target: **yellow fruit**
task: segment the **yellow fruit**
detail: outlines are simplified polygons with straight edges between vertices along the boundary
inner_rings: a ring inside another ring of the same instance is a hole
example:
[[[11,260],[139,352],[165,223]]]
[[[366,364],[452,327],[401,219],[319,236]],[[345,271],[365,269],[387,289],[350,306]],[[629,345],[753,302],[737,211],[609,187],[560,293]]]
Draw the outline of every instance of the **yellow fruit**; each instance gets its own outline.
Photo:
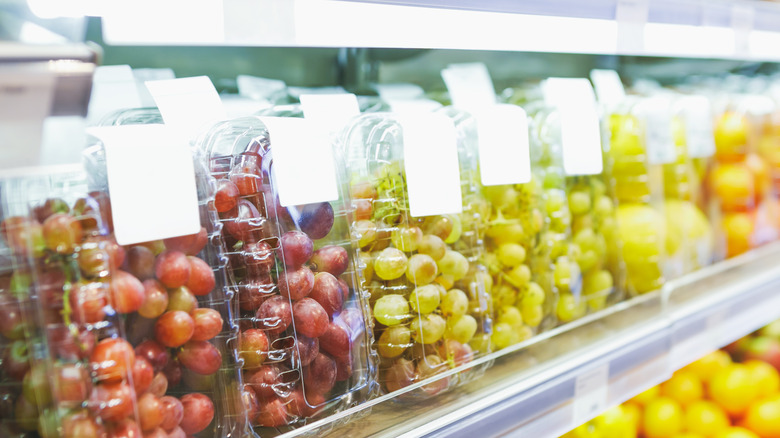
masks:
[[[742,363],[748,367],[753,376],[753,380],[757,383],[759,390],[759,397],[768,397],[774,395],[780,391],[780,373],[771,365],[765,362],[757,360],[748,360]]]
[[[692,433],[688,432],[684,432],[673,436],[672,438],[706,438],[706,437]]]
[[[589,422],[582,425],[574,429],[564,436],[568,438],[603,438],[600,432],[593,424]]]
[[[646,406],[643,421],[643,429],[645,438],[667,438],[676,434],[682,431],[683,423],[683,414],[682,409],[677,402],[669,398],[663,397],[659,397],[652,401]]]
[[[755,191],[754,177],[749,167],[745,163],[735,163],[719,164],[713,170],[710,176],[710,185],[715,197],[717,198],[723,211],[742,211],[751,206],[754,201]]]
[[[637,293],[645,293],[658,289],[663,283],[662,260],[661,253],[665,244],[663,237],[663,225],[666,219],[652,207],[642,204],[627,204],[618,206],[617,219],[620,240],[623,244],[623,256],[628,273],[629,283]]]
[[[633,427],[636,434],[637,434],[641,431],[642,409],[638,404],[627,402],[622,405],[624,413],[626,417],[631,423]]]
[[[683,408],[694,402],[702,398],[704,390],[701,380],[693,373],[686,371],[678,371],[667,381],[661,384],[661,395],[677,401]]]
[[[741,427],[731,427],[722,431],[721,431],[712,438],[762,438],[757,435],[749,430]]]
[[[673,257],[682,257],[686,266],[690,270],[698,268],[712,258],[713,242],[712,229],[706,217],[698,207],[693,202],[674,199],[667,199],[664,204],[664,210],[666,218],[666,253]]]
[[[634,424],[626,414],[623,406],[616,406],[609,409],[594,419],[593,423],[595,427],[600,433],[603,438],[632,438],[636,436],[636,429]]]
[[[745,416],[743,425],[763,438],[780,438],[780,396],[776,395],[775,396],[755,402],[749,407]]]
[[[721,350],[715,350],[696,361],[683,368],[683,369],[691,372],[699,377],[704,383],[709,383],[716,374],[720,371],[727,368],[732,362],[730,356],[725,352]]]
[[[716,373],[709,385],[709,397],[723,408],[729,415],[738,416],[744,413],[752,402],[756,400],[759,394],[758,384],[754,381],[750,368],[742,364],[733,364]]]
[[[629,402],[637,405],[641,407],[645,407],[653,400],[660,396],[660,386],[657,385],[650,388],[630,399]]]
[[[730,425],[729,419],[725,411],[716,404],[710,401],[700,400],[690,404],[686,409],[685,414],[685,429],[691,433],[698,434],[702,436],[709,437],[724,429],[728,428]]]
[[[736,113],[732,111],[725,111],[717,120],[715,124],[714,135],[716,150],[716,155],[719,161],[733,161],[741,159],[746,154],[748,143],[749,121],[745,115]]]
[[[754,222],[752,216],[747,213],[730,213],[725,215],[722,221],[722,231],[726,233],[727,257],[736,256],[749,250],[752,246],[751,238],[754,232]]]

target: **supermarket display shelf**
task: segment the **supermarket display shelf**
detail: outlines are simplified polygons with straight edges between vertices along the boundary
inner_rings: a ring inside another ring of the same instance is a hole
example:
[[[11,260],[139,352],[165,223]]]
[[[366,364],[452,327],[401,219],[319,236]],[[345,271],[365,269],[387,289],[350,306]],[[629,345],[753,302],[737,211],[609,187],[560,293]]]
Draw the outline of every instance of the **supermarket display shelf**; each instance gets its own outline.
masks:
[[[425,437],[476,436],[483,437],[513,435],[536,437],[555,437],[595,416],[610,406],[618,404],[649,387],[668,379],[672,372],[709,352],[733,341],[780,317],[780,268],[780,242],[702,270],[667,284],[663,290],[640,296],[546,333],[527,343],[513,346],[476,362],[494,361],[494,365],[482,376],[452,391],[427,400],[400,403],[392,397],[384,396],[291,432],[290,436],[315,431],[321,436]],[[331,429],[331,422],[349,416],[364,416],[361,420]],[[410,391],[436,378],[405,388]]]
[[[779,61],[780,55],[775,49],[780,41],[780,5],[747,0],[702,2],[698,0],[602,0],[585,2],[574,0],[489,1],[471,0],[290,0],[282,3],[272,0],[195,0],[186,2],[190,7],[178,7],[185,2],[175,1],[165,6],[121,8],[103,13],[104,39],[111,44],[342,47],[429,48],[497,50],[567,53],[616,54]]]

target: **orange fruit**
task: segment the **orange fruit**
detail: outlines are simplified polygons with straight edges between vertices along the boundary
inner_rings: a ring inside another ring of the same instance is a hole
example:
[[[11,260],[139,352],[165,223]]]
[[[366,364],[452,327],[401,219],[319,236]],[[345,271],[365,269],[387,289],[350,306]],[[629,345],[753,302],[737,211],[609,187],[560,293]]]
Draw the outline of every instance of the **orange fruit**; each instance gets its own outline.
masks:
[[[685,432],[673,436],[672,438],[707,438],[690,432]]]
[[[718,404],[730,415],[736,417],[741,416],[747,409],[752,402],[756,400],[759,394],[758,384],[753,380],[753,374],[748,366],[741,364],[733,364],[728,367],[718,372],[713,378],[709,386],[709,397]]]
[[[648,389],[632,398],[628,401],[637,405],[641,407],[645,407],[649,403],[660,395],[660,386],[656,385]]]
[[[754,230],[754,222],[752,216],[747,213],[728,213],[723,217],[722,224],[722,230],[726,235],[727,257],[731,257],[748,251],[752,245],[751,240]]]
[[[688,371],[681,370],[674,373],[672,377],[660,386],[661,395],[676,400],[683,408],[691,403],[702,398],[704,390],[701,380],[693,373]]]
[[[692,433],[707,437],[713,436],[718,432],[729,427],[730,423],[729,419],[725,411],[720,406],[710,401],[700,400],[692,403],[687,408],[685,412],[685,429]]]
[[[777,394],[780,390],[780,373],[771,365],[765,362],[758,360],[746,360],[743,364],[748,367],[759,389],[758,397],[768,397]]]
[[[683,421],[683,414],[682,409],[678,403],[672,399],[665,397],[659,397],[649,403],[645,409],[643,421],[643,430],[645,438],[667,438],[676,434],[682,431]]]
[[[771,175],[769,166],[765,160],[760,156],[751,152],[745,159],[745,164],[753,175],[755,191],[755,202],[764,197],[764,196],[771,186]]]
[[[753,204],[755,196],[755,186],[754,177],[749,167],[743,162],[731,163],[719,164],[714,167],[710,176],[710,182],[713,194],[717,197],[723,211],[744,211]]]
[[[775,396],[754,402],[748,409],[743,422],[744,426],[764,438],[780,438],[780,395]]]
[[[715,350],[683,368],[683,369],[691,372],[699,377],[704,383],[709,383],[717,372],[728,367],[732,362],[730,356],[725,352],[721,350]]]
[[[712,438],[761,438],[750,430],[740,427],[731,427],[721,431]]]
[[[716,150],[716,156],[719,161],[735,161],[741,159],[746,154],[748,143],[749,122],[745,115],[736,113],[731,111],[725,111],[717,120],[715,124],[714,135]]]

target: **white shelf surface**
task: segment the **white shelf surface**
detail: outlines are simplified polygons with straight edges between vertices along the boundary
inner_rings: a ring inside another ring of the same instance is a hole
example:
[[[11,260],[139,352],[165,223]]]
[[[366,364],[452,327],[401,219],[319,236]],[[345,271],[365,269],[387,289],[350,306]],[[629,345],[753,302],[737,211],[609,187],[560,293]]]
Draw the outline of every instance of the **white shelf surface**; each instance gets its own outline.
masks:
[[[386,396],[341,413],[338,417],[361,416],[347,424],[333,428],[326,419],[286,434],[292,436],[308,432],[327,437],[439,437],[468,436],[491,437],[504,436],[555,437],[592,418],[607,408],[620,403],[654,385],[668,379],[673,371],[755,330],[780,317],[780,243],[775,243],[668,283],[663,290],[640,296],[546,333],[526,343],[495,354],[482,360],[495,362],[484,375],[454,390],[425,401],[403,402]]]
[[[146,44],[333,47],[434,48],[662,56],[780,61],[780,4],[758,1],[636,0],[301,0],[169,0],[163,5],[153,0],[139,0],[103,11],[104,37],[109,44]]]

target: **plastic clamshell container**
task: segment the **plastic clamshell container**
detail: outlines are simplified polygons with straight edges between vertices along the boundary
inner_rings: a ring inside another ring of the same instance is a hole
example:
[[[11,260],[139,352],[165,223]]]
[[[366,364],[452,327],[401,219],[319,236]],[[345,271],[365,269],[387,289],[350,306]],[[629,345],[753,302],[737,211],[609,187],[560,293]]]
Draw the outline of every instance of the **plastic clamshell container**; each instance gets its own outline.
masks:
[[[468,362],[491,351],[492,318],[489,294],[491,278],[480,262],[482,247],[480,232],[480,211],[486,206],[478,198],[479,192],[469,174],[461,173],[462,213],[415,217],[411,216],[405,166],[402,122],[392,113],[376,113],[359,116],[343,132],[341,141],[348,157],[349,189],[353,200],[352,233],[362,266],[360,282],[369,295],[375,342],[373,346],[379,356],[379,379],[383,392],[404,391],[398,398],[423,398],[433,396],[481,374],[490,363],[469,367]],[[464,145],[460,145],[460,169],[476,166],[462,153],[471,153]],[[404,389],[427,380],[431,382]],[[463,142],[463,136],[456,136],[456,141]]]
[[[241,360],[244,398],[250,401],[245,415],[260,436],[275,435],[312,422],[365,401],[376,392],[375,359],[370,347],[373,338],[366,324],[367,302],[359,286],[349,227],[350,201],[343,189],[337,201],[285,207],[280,204],[274,175],[273,140],[260,118],[247,117],[217,124],[201,140],[201,148],[208,157],[211,174],[217,181],[215,207],[218,212],[227,249],[231,281],[238,292],[239,309],[236,319],[240,332],[234,346]],[[316,184],[316,175],[306,175],[309,184]]]
[[[183,406],[184,417],[178,426],[187,434],[200,437],[229,436],[243,426],[244,407],[238,385],[238,361],[232,346],[237,335],[237,328],[233,324],[235,294],[229,283],[226,270],[227,260],[221,233],[221,226],[213,202],[216,191],[216,182],[210,175],[205,160],[196,149],[192,149],[201,229],[195,234],[124,246],[125,259],[119,268],[127,280],[142,282],[145,297],[140,307],[124,315],[128,340],[135,348],[136,356],[146,358],[154,370],[154,380],[150,388],[137,394],[140,406],[145,393],[153,392],[163,403],[163,408]],[[105,151],[101,142],[96,138],[84,153],[90,189],[110,202],[106,173]],[[107,126],[163,123],[157,109],[132,109],[107,116],[101,123]]]

